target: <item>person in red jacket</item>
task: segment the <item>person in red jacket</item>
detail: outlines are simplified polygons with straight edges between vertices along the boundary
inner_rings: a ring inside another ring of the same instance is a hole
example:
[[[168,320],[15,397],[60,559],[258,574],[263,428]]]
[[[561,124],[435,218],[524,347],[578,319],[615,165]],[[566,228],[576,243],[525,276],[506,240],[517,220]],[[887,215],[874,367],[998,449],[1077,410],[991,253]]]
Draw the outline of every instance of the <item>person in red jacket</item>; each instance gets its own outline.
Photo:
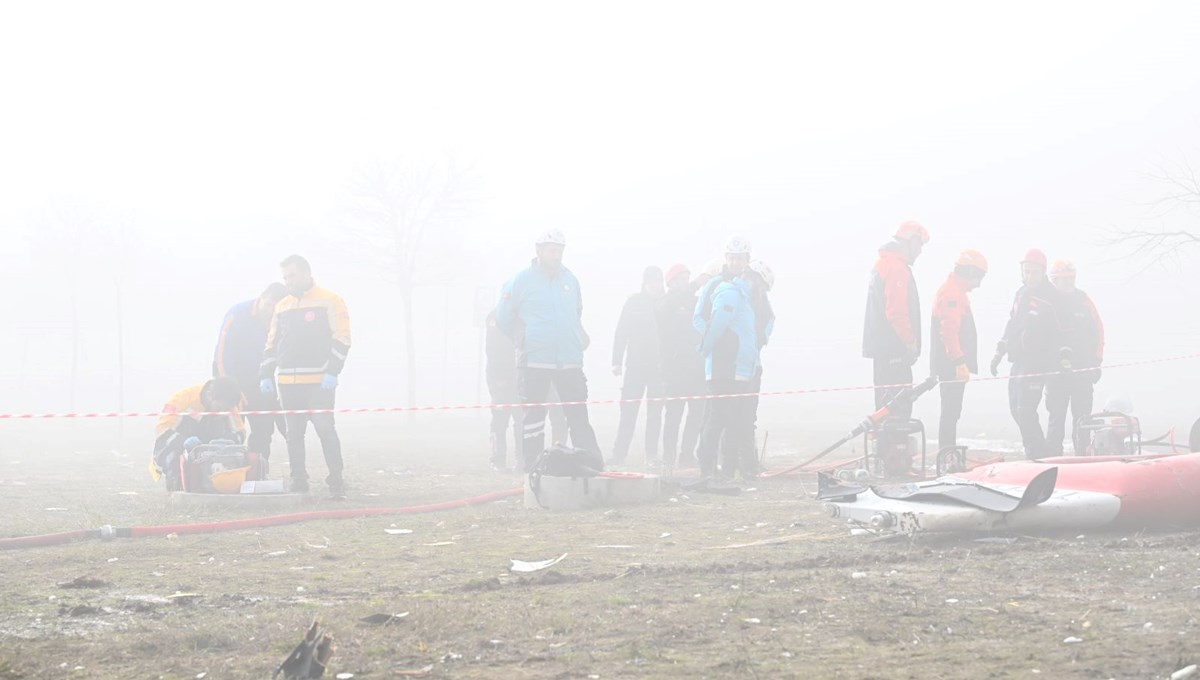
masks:
[[[1076,286],[1076,267],[1068,260],[1058,260],[1051,266],[1050,279],[1059,292],[1059,309],[1058,316],[1063,328],[1063,345],[1060,350],[1063,368],[1074,370],[1051,378],[1047,383],[1045,400],[1049,414],[1046,436],[1048,455],[1062,455],[1068,406],[1071,412],[1071,432],[1075,453],[1083,452],[1085,443],[1081,441],[1076,426],[1080,418],[1092,414],[1094,384],[1100,379],[1104,347],[1104,330],[1102,321],[1090,297]]]
[[[938,377],[941,400],[938,447],[944,449],[956,445],[956,425],[961,415],[965,387],[972,374],[978,374],[978,348],[977,333],[968,295],[969,292],[979,287],[988,269],[986,258],[976,250],[963,250],[955,262],[955,267],[936,293],[930,333],[931,351],[930,357],[931,373]]]
[[[909,220],[899,226],[892,240],[879,249],[879,257],[872,271],[865,316],[863,343],[863,356],[873,360],[876,408],[883,407],[902,387],[881,387],[910,385],[913,381],[912,367],[921,354],[921,319],[918,293],[911,268],[929,238],[929,232],[919,223]],[[911,417],[911,402],[893,405],[892,415],[905,420]]]

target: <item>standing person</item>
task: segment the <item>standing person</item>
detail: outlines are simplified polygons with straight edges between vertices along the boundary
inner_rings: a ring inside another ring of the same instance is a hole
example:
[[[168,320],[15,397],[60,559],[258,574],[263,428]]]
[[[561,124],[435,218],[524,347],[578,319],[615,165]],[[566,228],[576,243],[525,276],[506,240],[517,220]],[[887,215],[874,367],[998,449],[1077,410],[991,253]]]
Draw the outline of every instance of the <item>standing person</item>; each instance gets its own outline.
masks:
[[[752,437],[752,412],[748,395],[759,368],[758,340],[752,298],[758,277],[744,272],[729,281],[720,281],[714,288],[710,303],[699,302],[694,315],[694,324],[703,334],[700,351],[705,358],[706,380],[711,401],[708,409],[697,455],[703,476],[710,477],[717,474],[718,453],[723,453],[724,460],[720,475],[729,478],[740,468],[745,442]]]
[[[1049,414],[1047,429],[1047,453],[1051,456],[1062,455],[1067,409],[1071,412],[1071,434],[1076,455],[1083,452],[1085,445],[1076,429],[1080,418],[1091,414],[1094,395],[1094,385],[1100,378],[1104,347],[1104,326],[1095,306],[1087,294],[1076,287],[1076,267],[1068,260],[1057,260],[1050,269],[1050,278],[1059,294],[1059,317],[1064,330],[1063,359],[1068,363],[1063,366],[1073,371],[1049,378],[1046,389],[1046,401]]]
[[[921,354],[921,302],[912,268],[929,238],[929,232],[917,222],[909,220],[900,224],[891,240],[879,248],[879,258],[871,272],[871,283],[867,293],[867,311],[863,329],[863,356],[872,360],[875,383],[875,408],[880,408],[913,380],[912,368]],[[912,417],[912,402],[896,403],[891,411],[894,417],[906,420]]]
[[[757,277],[753,279],[751,306],[754,313],[759,365],[754,378],[749,385],[751,396],[747,398],[747,406],[749,417],[749,437],[742,455],[734,457],[740,461],[740,471],[744,479],[756,478],[761,471],[757,451],[756,428],[763,373],[761,354],[768,342],[774,328],[775,317],[768,295],[775,283],[775,276],[772,269],[761,259],[750,261],[748,274]]]
[[[299,255],[291,255],[281,262],[283,283],[289,293],[277,305],[270,325],[261,371],[260,391],[265,394],[274,394],[277,385],[284,410],[330,410],[334,408],[338,376],[342,371],[351,343],[349,316],[345,302],[337,295],[315,284],[308,261]],[[292,492],[307,492],[309,487],[306,468],[305,435],[310,420],[320,440],[328,471],[326,480],[331,496],[339,499],[345,495],[341,446],[332,412],[308,414],[290,414],[286,416],[287,428],[286,437],[290,466]]]
[[[283,284],[274,281],[255,299],[237,304],[227,312],[223,321],[214,355],[213,376],[230,378],[236,382],[244,395],[246,411],[277,411],[280,407],[275,394],[263,394],[259,388],[259,377],[268,331],[275,307],[287,292]],[[271,440],[277,425],[286,438],[286,428],[282,417],[270,414],[246,415],[251,428],[247,444],[250,465],[257,469],[252,472],[251,479],[265,479],[268,473]]]
[[[931,346],[930,362],[932,375],[938,377],[941,402],[938,447],[943,450],[957,445],[957,423],[961,415],[966,384],[972,374],[978,374],[978,338],[968,293],[979,287],[989,268],[985,257],[977,251],[969,249],[963,251],[956,259],[954,268],[936,294],[930,332]]]
[[[1030,249],[1020,263],[1023,284],[1016,295],[1004,333],[998,344],[990,366],[992,375],[997,376],[1000,363],[1006,354],[1012,364],[1009,385],[1010,411],[1020,430],[1026,457],[1031,460],[1043,457],[1048,453],[1038,411],[1047,381],[1046,374],[1060,369],[1061,334],[1057,317],[1057,291],[1047,278],[1047,257],[1041,250]]]
[[[692,323],[697,301],[697,290],[703,281],[698,279],[696,284],[690,283],[690,272],[684,264],[675,264],[667,271],[666,280],[667,291],[657,305],[656,323],[659,334],[662,378],[665,396],[675,398],[664,404],[663,445],[663,457],[666,468],[689,467],[695,464],[695,453],[703,417],[704,401],[697,399],[678,399],[682,397],[699,397],[706,393],[703,357],[699,354],[698,347],[702,339]],[[687,415],[681,438],[680,429],[686,407]]]
[[[643,397],[660,398],[663,393],[660,365],[659,339],[654,308],[664,293],[663,272],[657,266],[649,266],[643,272],[641,290],[627,299],[623,307],[614,335],[612,362],[613,376],[623,376],[619,426],[612,452],[612,462],[622,464],[627,456],[635,429],[640,402]],[[647,421],[645,431],[645,461],[648,466],[655,466],[659,463],[658,444],[662,426],[663,401],[647,402]]]
[[[521,450],[523,411],[519,405],[518,386],[517,352],[513,341],[500,330],[496,323],[496,313],[493,309],[485,319],[486,334],[485,339],[486,379],[492,404],[490,431],[490,465],[495,472],[507,472],[507,439],[510,420],[512,424],[514,444],[514,461],[519,469],[523,461]],[[566,419],[561,406],[553,406],[548,409],[553,442],[566,444],[568,433]],[[556,390],[552,387],[546,398],[549,403],[559,401]]]
[[[556,387],[561,400],[584,403],[588,397],[586,378],[583,371],[583,353],[590,341],[582,325],[582,296],[578,280],[562,263],[566,242],[561,230],[553,229],[535,240],[536,256],[529,267],[520,271],[505,285],[496,310],[497,326],[514,341],[518,354],[518,391],[521,404],[545,403],[551,386]],[[564,406],[573,445],[590,453],[594,467],[603,468],[603,456],[590,423],[586,404]],[[531,472],[544,447],[546,409],[540,405],[524,408],[522,453],[526,472]]]
[[[520,410],[512,405],[518,403],[516,350],[511,340],[500,331],[496,323],[496,314],[494,310],[488,314],[485,322],[486,326],[485,351],[486,355],[486,380],[492,404],[490,435],[490,463],[493,470],[499,472],[507,471],[507,441],[510,419],[514,426],[515,461],[521,460],[519,436]]]

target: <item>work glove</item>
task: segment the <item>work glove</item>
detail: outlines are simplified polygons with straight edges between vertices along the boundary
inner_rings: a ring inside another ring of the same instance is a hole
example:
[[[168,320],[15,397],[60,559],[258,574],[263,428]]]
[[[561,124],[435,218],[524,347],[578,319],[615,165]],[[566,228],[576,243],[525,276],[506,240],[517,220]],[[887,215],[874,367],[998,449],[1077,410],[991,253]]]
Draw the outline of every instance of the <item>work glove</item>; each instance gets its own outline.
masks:
[[[260,390],[263,395],[273,395],[275,392],[275,385],[273,380],[269,378],[265,378],[260,381]]]
[[[320,385],[322,390],[332,390],[336,388],[338,383],[337,376],[332,374],[324,374]]]
[[[1061,358],[1060,361],[1060,368],[1062,372],[1066,373],[1072,371],[1073,364],[1069,358]]]
[[[990,365],[990,371],[992,376],[994,377],[998,376],[999,367],[1001,362],[1003,358],[1003,353],[997,352],[992,359]]]
[[[184,441],[183,445],[184,451],[190,451],[201,444],[201,439],[196,436],[190,436]]]
[[[955,367],[955,381],[968,382],[970,379],[970,372],[968,366],[965,364],[960,364]]]

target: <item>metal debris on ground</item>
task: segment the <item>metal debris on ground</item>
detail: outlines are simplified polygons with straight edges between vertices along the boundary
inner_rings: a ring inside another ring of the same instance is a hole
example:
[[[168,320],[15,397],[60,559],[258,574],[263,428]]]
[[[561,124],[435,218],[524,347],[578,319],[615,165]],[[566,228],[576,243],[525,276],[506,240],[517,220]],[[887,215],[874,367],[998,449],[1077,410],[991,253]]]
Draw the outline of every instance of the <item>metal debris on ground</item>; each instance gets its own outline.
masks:
[[[510,559],[510,571],[517,573],[530,573],[543,570],[555,565],[564,559],[568,555],[565,553],[556,558],[535,562],[529,562],[520,560]]]
[[[325,673],[328,663],[334,652],[334,638],[321,629],[318,619],[314,618],[303,639],[297,646],[272,674],[270,678],[275,679],[282,673],[285,680],[310,680],[321,678]]]
[[[409,616],[410,612],[403,612],[401,613],[377,613],[360,619],[360,622],[375,625],[387,625],[405,618]]]

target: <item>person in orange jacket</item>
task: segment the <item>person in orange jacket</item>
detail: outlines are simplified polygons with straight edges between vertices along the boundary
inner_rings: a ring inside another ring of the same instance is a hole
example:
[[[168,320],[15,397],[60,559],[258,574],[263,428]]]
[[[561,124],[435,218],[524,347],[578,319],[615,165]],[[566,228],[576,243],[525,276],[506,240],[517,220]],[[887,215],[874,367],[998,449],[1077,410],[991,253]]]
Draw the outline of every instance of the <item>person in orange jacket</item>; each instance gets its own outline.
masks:
[[[873,267],[866,308],[863,342],[863,357],[873,359],[876,409],[886,404],[902,387],[881,387],[887,385],[907,386],[913,382],[912,367],[919,358],[921,351],[921,323],[919,297],[911,267],[929,239],[929,232],[919,223],[909,220],[899,226],[892,240],[879,249],[879,258]],[[894,405],[892,413],[896,418],[910,419],[912,406],[909,402]]]
[[[156,481],[165,476],[168,490],[177,490],[182,487],[178,460],[182,454],[198,445],[225,438],[239,444],[245,440],[245,425],[238,411],[243,400],[241,390],[236,381],[225,377],[219,377],[178,391],[171,395],[164,406],[155,429],[155,445],[149,472]],[[227,415],[199,416],[199,413],[228,412]]]
[[[1095,306],[1087,294],[1075,286],[1077,273],[1074,264],[1066,260],[1054,261],[1050,271],[1050,279],[1059,293],[1059,318],[1063,328],[1063,346],[1059,349],[1063,367],[1074,370],[1050,378],[1047,383],[1045,400],[1049,414],[1046,434],[1048,456],[1062,455],[1068,406],[1071,412],[1071,434],[1076,454],[1082,453],[1085,445],[1076,429],[1079,418],[1091,415],[1094,396],[1094,384],[1100,379],[1104,348],[1104,326]]]
[[[315,284],[308,260],[298,255],[292,255],[281,261],[282,279],[289,293],[277,304],[270,324],[260,372],[260,391],[265,395],[273,395],[277,389],[283,409],[291,411],[330,410],[335,407],[336,390],[351,344],[349,313],[346,304],[341,297]],[[286,416],[287,440],[292,492],[306,493],[309,489],[306,465],[305,435],[310,420],[321,444],[328,471],[326,482],[331,496],[338,499],[345,496],[341,447],[333,412],[290,414]]]
[[[938,377],[941,400],[938,447],[944,449],[956,445],[957,423],[961,415],[965,388],[971,374],[978,374],[978,338],[968,293],[979,287],[988,269],[986,258],[976,250],[967,249],[956,258],[954,269],[936,293],[930,333],[931,351],[930,357],[931,373]]]

